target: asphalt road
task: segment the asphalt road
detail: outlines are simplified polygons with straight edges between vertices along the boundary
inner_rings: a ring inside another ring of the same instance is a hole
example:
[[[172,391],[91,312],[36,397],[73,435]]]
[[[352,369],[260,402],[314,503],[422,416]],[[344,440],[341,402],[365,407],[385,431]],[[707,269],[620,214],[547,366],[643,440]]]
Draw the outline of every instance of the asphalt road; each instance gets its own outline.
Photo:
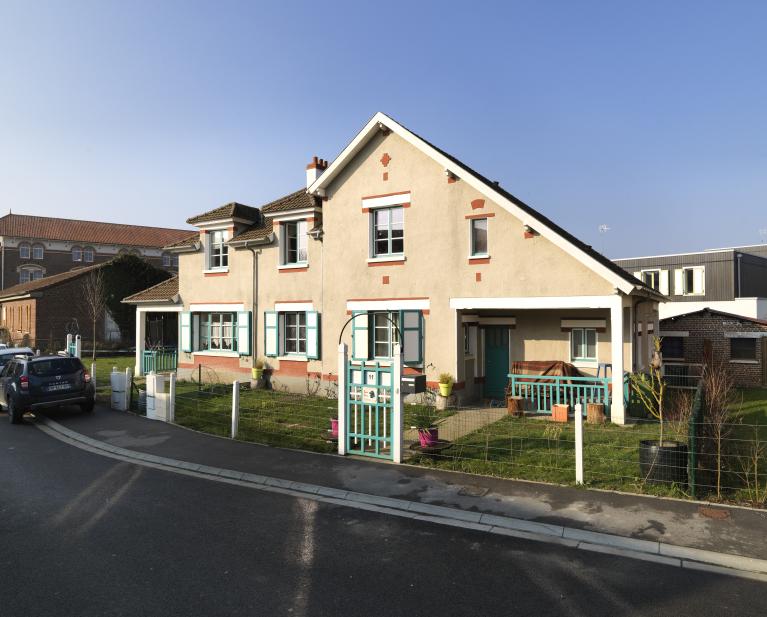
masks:
[[[30,424],[11,426],[4,413],[0,418],[0,617],[32,616],[83,617],[95,615],[214,617],[219,615],[362,616],[603,615],[607,616],[764,615],[767,611],[767,584],[448,527],[320,503],[146,468],[84,452],[47,436]]]

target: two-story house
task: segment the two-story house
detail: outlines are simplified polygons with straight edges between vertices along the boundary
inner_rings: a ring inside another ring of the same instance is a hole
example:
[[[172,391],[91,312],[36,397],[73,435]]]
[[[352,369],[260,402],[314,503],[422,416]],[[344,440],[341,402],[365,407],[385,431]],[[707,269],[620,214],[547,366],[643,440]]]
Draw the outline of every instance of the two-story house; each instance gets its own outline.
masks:
[[[647,333],[657,328],[660,294],[499,186],[380,112],[370,120],[331,164],[316,158],[307,166],[307,185],[259,208],[232,203],[188,219],[200,234],[165,248],[179,257],[178,286],[129,298],[142,314],[179,312],[180,338],[178,369],[182,377],[205,365],[222,379],[248,377],[255,358],[266,357],[274,385],[305,392],[307,380],[336,381],[339,339],[348,344],[353,360],[390,361],[394,343],[402,343],[406,372],[424,372],[433,384],[442,371],[454,374],[456,392],[466,400],[503,399],[509,373],[527,363],[569,362],[591,376],[611,365],[613,392],[623,392],[623,373],[645,365],[651,349]],[[146,319],[137,319],[137,370],[141,370]],[[623,396],[613,397],[612,420],[624,421]]]
[[[185,230],[36,216],[10,213],[0,218],[0,290],[16,285],[79,268],[105,262],[123,253],[129,253],[146,259],[157,266],[173,272],[178,269],[177,255],[163,250],[164,246],[189,237],[191,230]]]
[[[694,312],[705,308],[755,319],[767,319],[767,246],[758,245],[731,248],[711,249],[699,252],[617,259],[615,263],[656,290],[669,297],[659,308],[661,319]]]

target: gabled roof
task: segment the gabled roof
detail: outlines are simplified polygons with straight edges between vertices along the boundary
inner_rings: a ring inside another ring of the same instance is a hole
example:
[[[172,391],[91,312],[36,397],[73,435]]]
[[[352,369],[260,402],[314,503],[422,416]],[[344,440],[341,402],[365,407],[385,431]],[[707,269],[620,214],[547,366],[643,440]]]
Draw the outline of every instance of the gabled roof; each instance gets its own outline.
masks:
[[[121,303],[131,304],[150,303],[176,303],[179,291],[179,277],[175,275],[153,286],[124,298]]]
[[[70,271],[15,285],[0,291],[0,301],[8,298],[28,295],[80,277],[105,266],[112,261],[108,261],[90,266],[78,268]]]
[[[198,232],[194,232],[193,234],[174,243],[168,245],[163,248],[168,249],[196,248],[200,241],[200,235]]]
[[[741,315],[721,311],[709,308],[710,307],[705,307],[698,310],[676,315],[662,319],[660,322],[671,322],[683,318],[700,314],[707,314],[711,316],[716,316],[729,318],[756,324],[763,326],[767,326],[767,321],[748,317]]]
[[[268,239],[273,232],[273,223],[270,215],[286,213],[295,210],[303,210],[309,208],[321,208],[314,196],[307,194],[306,189],[302,188],[266,204],[259,209],[264,214],[259,221],[241,231],[230,240],[228,244],[236,245],[248,242],[262,241]]]
[[[128,246],[155,247],[159,248],[176,241],[189,234],[191,230],[185,230],[69,219],[16,214],[11,213],[0,217],[0,236],[18,237],[28,239],[54,240],[92,244],[112,244]]]
[[[226,219],[233,219],[237,218],[252,222],[258,221],[261,215],[258,209],[242,204],[236,202],[232,202],[214,209],[187,219],[187,223],[192,225]]]
[[[321,194],[343,168],[383,126],[396,134],[434,160],[448,171],[461,179],[521,220],[523,225],[527,225],[580,261],[626,294],[637,288],[661,300],[666,298],[642,282],[613,262],[495,183],[403,126],[385,114],[378,111],[328,168],[306,191],[312,194]]]
[[[308,194],[304,187],[296,191],[269,203],[261,207],[261,211],[265,214],[288,211],[298,209],[312,208],[319,207],[318,202],[313,196]]]

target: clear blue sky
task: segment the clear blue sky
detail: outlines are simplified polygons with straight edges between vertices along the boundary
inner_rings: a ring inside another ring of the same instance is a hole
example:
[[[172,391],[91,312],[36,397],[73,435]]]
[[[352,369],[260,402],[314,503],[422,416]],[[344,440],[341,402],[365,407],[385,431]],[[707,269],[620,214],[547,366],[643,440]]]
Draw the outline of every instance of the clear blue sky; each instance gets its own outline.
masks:
[[[760,242],[767,216],[767,2],[417,2],[253,2],[89,1],[36,2],[0,0],[0,211],[182,227],[187,217],[233,200],[257,206],[303,185],[305,163],[315,154],[332,160],[375,111],[385,112],[502,185],[611,257]],[[601,237],[597,227],[604,222],[612,229]]]

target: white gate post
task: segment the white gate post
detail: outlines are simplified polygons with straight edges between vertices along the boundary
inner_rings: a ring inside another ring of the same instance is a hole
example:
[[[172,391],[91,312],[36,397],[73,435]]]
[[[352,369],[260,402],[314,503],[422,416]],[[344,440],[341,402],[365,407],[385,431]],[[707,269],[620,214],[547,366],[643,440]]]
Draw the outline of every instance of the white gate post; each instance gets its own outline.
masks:
[[[82,357],[82,340],[80,335],[78,334],[75,338],[75,355],[78,359]],[[94,344],[95,346],[95,341]]]
[[[232,405],[231,428],[231,438],[234,439],[237,437],[239,421],[239,382],[235,380],[232,385]]]
[[[125,368],[125,387],[123,405],[123,410],[129,410],[130,406],[130,401],[132,389],[132,373],[130,368]]]
[[[169,390],[167,406],[167,421],[172,423],[175,422],[175,407],[176,385],[176,372],[170,373]]]
[[[401,387],[403,364],[401,345],[399,343],[394,345],[393,360],[393,366],[391,390],[392,416],[392,457],[394,463],[402,463],[403,431],[403,399]]]
[[[71,334],[67,334],[66,337],[65,349],[68,355],[70,348],[73,342],[73,335]]]
[[[338,408],[337,412],[338,428],[338,455],[346,455],[346,435],[347,433],[346,420],[347,386],[346,379],[347,381],[346,365],[348,360],[347,347],[345,343],[340,343],[338,350]]]
[[[584,480],[583,457],[583,407],[580,403],[575,405],[575,466],[576,484],[583,484]]]
[[[154,372],[150,372],[146,377],[145,385],[146,387],[146,406],[145,410],[146,418],[151,419],[156,419],[156,407],[157,403],[156,399],[157,389],[157,376]]]
[[[96,379],[96,364],[94,361],[91,365],[91,369],[90,373],[91,377],[91,381],[93,385],[94,389],[94,391],[97,386]]]

